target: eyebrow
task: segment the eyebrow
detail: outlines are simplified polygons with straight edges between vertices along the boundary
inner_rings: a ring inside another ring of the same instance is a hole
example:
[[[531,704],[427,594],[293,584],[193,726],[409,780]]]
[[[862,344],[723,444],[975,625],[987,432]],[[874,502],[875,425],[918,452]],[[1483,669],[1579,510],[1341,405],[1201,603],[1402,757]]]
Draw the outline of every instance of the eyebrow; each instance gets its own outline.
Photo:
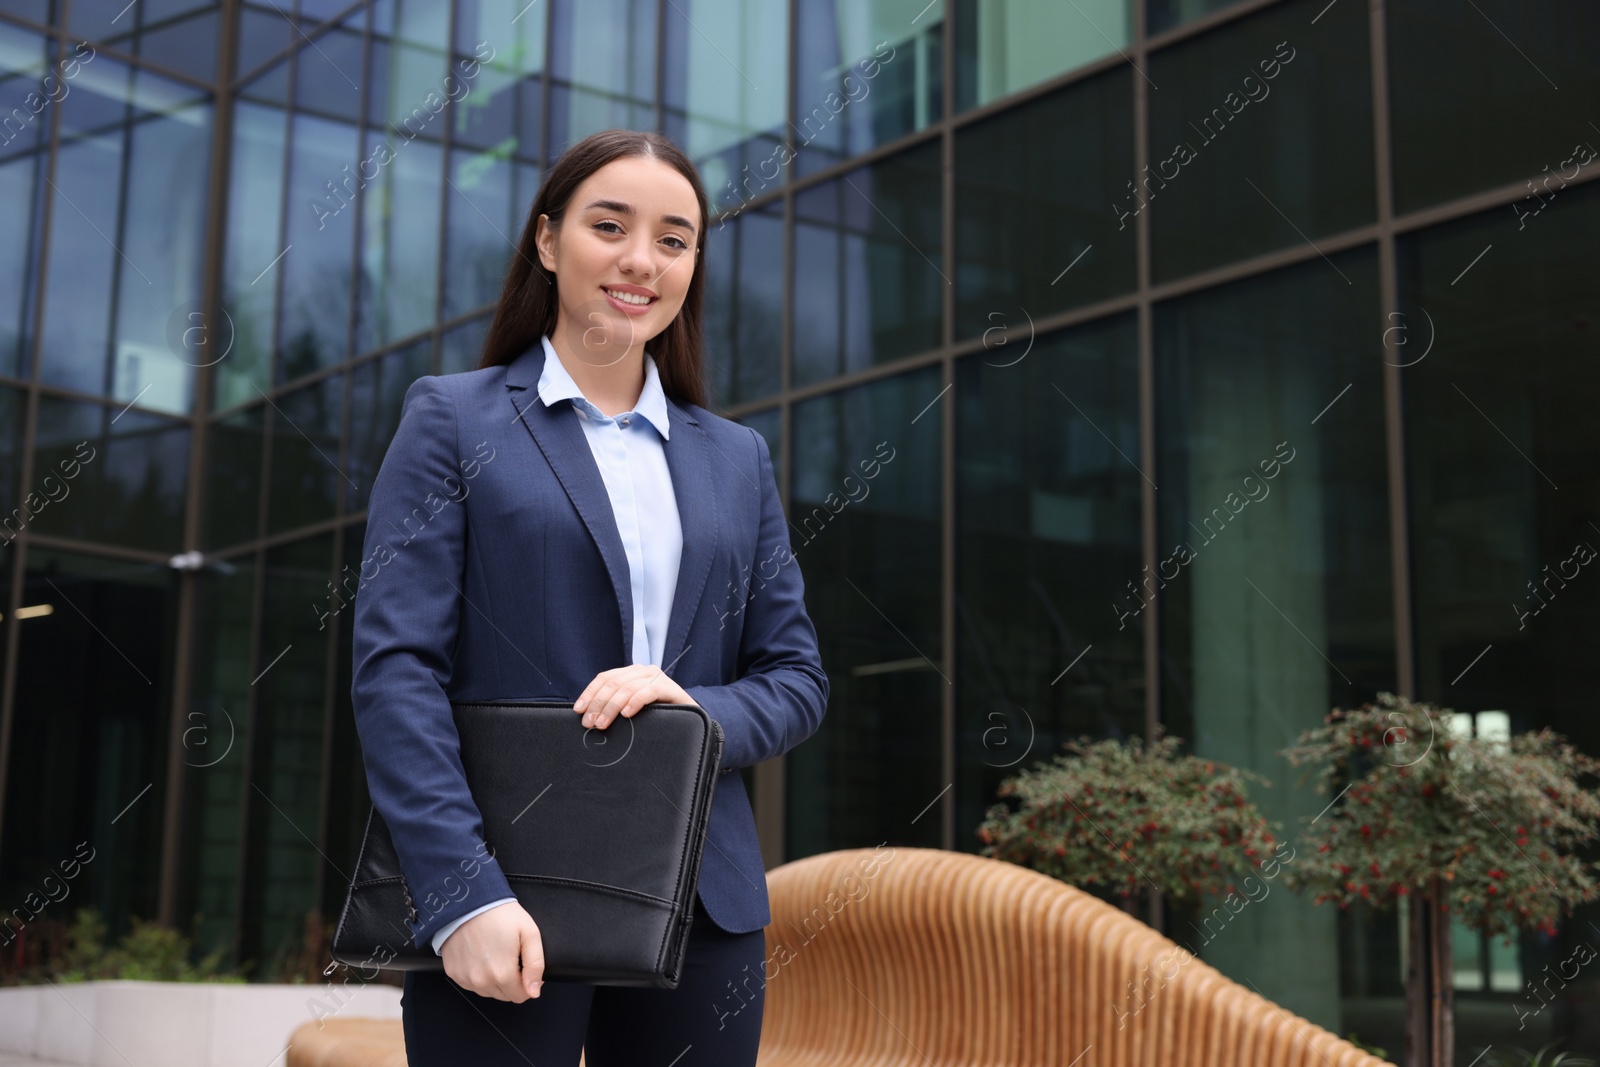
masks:
[[[602,199],[589,203],[584,210],[596,208],[618,212],[632,217],[636,214],[631,205],[618,201],[606,199]],[[696,226],[685,217],[671,214],[663,214],[660,219],[665,223],[686,228],[692,233],[696,233]]]

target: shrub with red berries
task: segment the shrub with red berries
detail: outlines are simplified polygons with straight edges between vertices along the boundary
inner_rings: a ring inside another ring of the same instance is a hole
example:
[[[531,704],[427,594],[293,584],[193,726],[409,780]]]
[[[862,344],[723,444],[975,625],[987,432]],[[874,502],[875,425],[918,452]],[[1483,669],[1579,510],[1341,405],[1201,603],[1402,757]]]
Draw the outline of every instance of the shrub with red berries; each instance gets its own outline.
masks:
[[[1471,927],[1496,935],[1520,928],[1553,930],[1560,917],[1600,895],[1599,864],[1581,861],[1574,852],[1600,835],[1600,795],[1583,783],[1600,777],[1600,764],[1548,730],[1519,734],[1508,742],[1453,735],[1450,711],[1383,693],[1376,702],[1354,710],[1336,709],[1284,753],[1292,764],[1313,766],[1320,787],[1334,802],[1303,831],[1308,847],[1286,875],[1288,885],[1311,891],[1318,903],[1389,905],[1410,894],[1427,892],[1436,874],[1446,888],[1440,902]]]
[[[1176,900],[1227,893],[1240,878],[1272,860],[1273,834],[1248,796],[1247,783],[1271,784],[1256,774],[1180,752],[1179,739],[1164,737],[1146,745],[1142,739],[1068,742],[1064,752],[1003,782],[997,792],[1020,803],[1016,811],[1004,802],[990,807],[978,832],[982,854],[1026,866],[1078,886],[1101,886],[1127,896],[1154,887]]]

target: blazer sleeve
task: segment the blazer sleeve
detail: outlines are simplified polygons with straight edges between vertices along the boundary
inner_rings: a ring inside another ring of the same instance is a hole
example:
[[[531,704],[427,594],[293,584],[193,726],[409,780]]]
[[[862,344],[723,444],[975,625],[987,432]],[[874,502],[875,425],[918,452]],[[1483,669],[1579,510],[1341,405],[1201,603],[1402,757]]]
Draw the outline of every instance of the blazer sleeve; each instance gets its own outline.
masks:
[[[793,554],[766,440],[751,428],[756,443],[761,493],[758,545],[754,573],[744,604],[736,681],[726,685],[685,687],[685,692],[721,726],[724,734],[722,769],[751,766],[789,751],[817,730],[825,713],[830,685],[821,664],[816,631],[804,605],[804,585],[799,564]],[[769,578],[765,572],[775,566],[777,572]]]
[[[404,399],[402,417],[371,489],[360,579],[354,611],[352,704],[372,801],[388,827],[418,916],[410,925],[416,947],[428,945],[437,929],[493,900],[514,895],[500,869],[484,848],[482,818],[465,781],[458,735],[445,686],[450,678],[458,629],[467,532],[466,505],[454,401],[447,386],[436,376],[423,376],[411,384]]]

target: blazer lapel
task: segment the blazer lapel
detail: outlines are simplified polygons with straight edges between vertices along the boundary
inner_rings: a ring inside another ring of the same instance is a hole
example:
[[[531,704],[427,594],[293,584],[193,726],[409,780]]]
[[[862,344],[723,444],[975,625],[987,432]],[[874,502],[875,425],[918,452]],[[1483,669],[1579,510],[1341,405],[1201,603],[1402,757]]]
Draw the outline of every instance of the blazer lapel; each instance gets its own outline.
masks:
[[[507,367],[505,381],[515,416],[528,430],[581,517],[604,560],[620,612],[622,663],[631,663],[634,620],[629,567],[607,490],[581,425],[566,405],[547,408],[536,392],[545,357],[542,343],[536,342]],[[719,528],[715,490],[710,469],[710,445],[695,416],[668,398],[670,436],[662,442],[682,526],[683,545],[661,668],[667,673],[687,649],[682,647],[697,610],[718,544]]]
[[[667,400],[670,434],[663,445],[682,527],[682,552],[662,658],[662,670],[676,680],[673,669],[680,657],[690,650],[683,645],[699,607],[713,558],[719,546],[720,528],[717,490],[711,475],[710,444],[697,419],[673,400]]]

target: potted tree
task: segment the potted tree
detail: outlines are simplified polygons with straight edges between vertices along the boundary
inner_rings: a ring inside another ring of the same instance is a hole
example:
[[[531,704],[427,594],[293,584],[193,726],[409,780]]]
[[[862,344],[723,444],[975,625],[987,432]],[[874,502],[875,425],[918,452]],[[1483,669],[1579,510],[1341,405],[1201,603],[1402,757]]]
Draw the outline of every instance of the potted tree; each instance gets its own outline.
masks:
[[[996,794],[1017,801],[1016,809],[1004,802],[991,806],[976,834],[983,843],[982,854],[1023,865],[1082,888],[1097,887],[1117,893],[1132,913],[1142,892],[1154,889],[1173,901],[1235,893],[1235,882],[1266,864],[1273,864],[1273,834],[1248,796],[1248,783],[1269,784],[1258,775],[1182,752],[1179,739],[1159,736],[1148,745],[1138,736],[1129,741],[1080,739],[1069,743],[1050,761],[1022,771],[1001,783]]]
[[[1576,905],[1597,898],[1596,864],[1582,861],[1574,850],[1600,835],[1600,797],[1581,780],[1600,775],[1600,765],[1548,730],[1518,735],[1507,742],[1453,734],[1451,711],[1383,692],[1376,702],[1352,710],[1333,708],[1322,726],[1306,732],[1284,754],[1292,764],[1310,766],[1321,790],[1333,796],[1328,808],[1308,823],[1302,856],[1285,878],[1289,885],[1313,892],[1317,903],[1409,908],[1406,1067],[1449,1067],[1453,1062],[1453,1005],[1450,925],[1452,917],[1491,935],[1526,929],[1554,931],[1556,922]]]

